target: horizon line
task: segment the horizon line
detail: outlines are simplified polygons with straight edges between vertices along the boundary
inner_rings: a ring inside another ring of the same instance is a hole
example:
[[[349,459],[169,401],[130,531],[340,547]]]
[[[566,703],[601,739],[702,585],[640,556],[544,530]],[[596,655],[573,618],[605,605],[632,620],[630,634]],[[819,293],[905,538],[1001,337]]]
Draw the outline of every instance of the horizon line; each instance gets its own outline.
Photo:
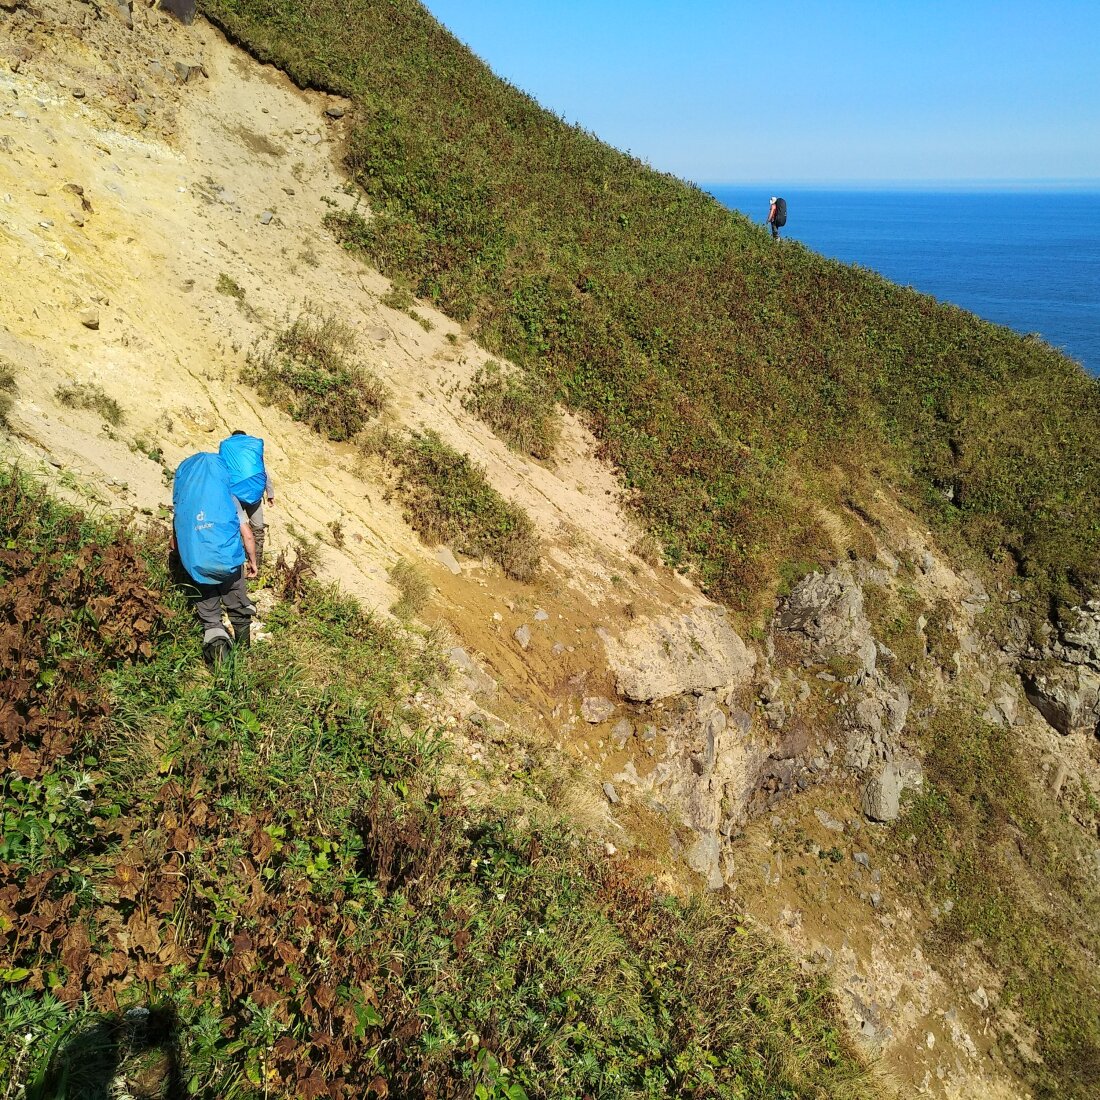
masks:
[[[813,190],[840,189],[865,190],[895,190],[912,191],[931,190],[944,191],[1011,190],[1100,192],[1100,178],[1082,177],[1065,179],[1003,178],[934,179],[920,180],[890,179],[873,180],[857,179],[791,180],[778,185],[774,179],[722,180],[694,180],[695,185],[705,190],[710,187],[762,188],[768,190],[781,186],[789,188]]]

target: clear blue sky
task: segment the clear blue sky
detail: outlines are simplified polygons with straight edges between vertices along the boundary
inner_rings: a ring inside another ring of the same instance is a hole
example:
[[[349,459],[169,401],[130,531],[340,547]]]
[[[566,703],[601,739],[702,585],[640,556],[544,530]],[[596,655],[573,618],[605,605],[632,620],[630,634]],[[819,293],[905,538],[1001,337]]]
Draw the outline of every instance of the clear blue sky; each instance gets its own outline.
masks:
[[[770,185],[857,182],[1100,181],[1100,0],[954,0],[784,0],[771,4],[726,0],[425,0],[430,11],[498,73],[551,109],[664,171],[701,183],[754,182]]]

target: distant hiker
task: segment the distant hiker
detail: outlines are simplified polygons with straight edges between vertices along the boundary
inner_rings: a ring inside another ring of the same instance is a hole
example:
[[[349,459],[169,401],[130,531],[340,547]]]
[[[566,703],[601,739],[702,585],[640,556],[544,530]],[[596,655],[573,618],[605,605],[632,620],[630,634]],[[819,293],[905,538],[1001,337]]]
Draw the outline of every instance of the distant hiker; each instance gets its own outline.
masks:
[[[219,453],[230,471],[230,489],[235,498],[241,503],[248,518],[255,541],[257,570],[262,569],[266,526],[263,511],[263,501],[266,496],[269,506],[274,504],[275,496],[272,481],[266,470],[264,459],[264,440],[236,429],[230,437],[220,442]]]
[[[772,238],[779,239],[779,229],[785,226],[787,218],[787,206],[785,198],[773,196],[770,200],[770,207],[766,225],[770,225]]]
[[[209,665],[218,666],[230,651],[231,645],[249,647],[250,628],[255,609],[248,596],[244,580],[257,575],[256,551],[251,525],[240,502],[231,494],[229,469],[220,455],[200,452],[184,460],[177,468],[173,484],[174,527],[171,545],[194,588],[195,611],[203,628],[203,655]],[[233,629],[232,641],[222,621],[223,605]]]

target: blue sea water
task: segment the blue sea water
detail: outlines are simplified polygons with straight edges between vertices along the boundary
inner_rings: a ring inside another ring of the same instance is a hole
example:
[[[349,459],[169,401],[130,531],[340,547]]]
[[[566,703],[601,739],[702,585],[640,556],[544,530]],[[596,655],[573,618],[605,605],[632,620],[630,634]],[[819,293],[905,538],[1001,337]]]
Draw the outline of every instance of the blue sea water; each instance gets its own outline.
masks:
[[[1036,332],[1096,375],[1100,374],[1100,192],[1062,191],[998,191],[992,192],[783,190],[788,203],[788,224],[782,234],[832,258],[873,269],[892,281],[932,295],[1023,333]],[[762,223],[767,219],[770,191],[731,184],[707,188],[720,202]]]

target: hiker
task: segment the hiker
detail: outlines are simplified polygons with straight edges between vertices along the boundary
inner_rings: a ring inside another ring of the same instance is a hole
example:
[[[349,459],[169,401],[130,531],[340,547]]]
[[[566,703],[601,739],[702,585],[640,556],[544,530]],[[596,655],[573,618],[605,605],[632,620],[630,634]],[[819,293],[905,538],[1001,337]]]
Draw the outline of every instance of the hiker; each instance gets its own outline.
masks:
[[[264,440],[237,429],[219,445],[219,453],[229,469],[231,492],[241,504],[248,518],[255,542],[257,571],[262,569],[266,526],[263,509],[263,503],[265,496],[269,506],[274,505],[275,497],[272,481],[266,470],[264,459]]]
[[[170,544],[194,589],[195,610],[203,629],[203,656],[213,668],[220,664],[234,646],[247,648],[250,644],[250,628],[255,609],[248,596],[244,579],[257,576],[256,551],[252,528],[242,505],[231,493],[231,475],[225,461],[215,453],[198,453],[184,460],[177,468],[173,484],[173,535]],[[232,640],[222,621],[223,606],[233,629]]]
[[[779,239],[779,229],[785,226],[787,218],[787,207],[786,200],[781,197],[772,196],[770,200],[770,208],[766,224],[770,225],[772,238]]]

